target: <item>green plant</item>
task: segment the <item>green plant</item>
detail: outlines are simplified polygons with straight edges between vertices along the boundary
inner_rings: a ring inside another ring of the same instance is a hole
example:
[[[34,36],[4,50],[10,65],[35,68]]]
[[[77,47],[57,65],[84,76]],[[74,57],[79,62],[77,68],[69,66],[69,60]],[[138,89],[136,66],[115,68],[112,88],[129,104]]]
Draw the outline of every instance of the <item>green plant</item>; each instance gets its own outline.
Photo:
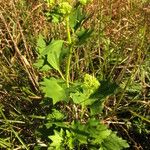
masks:
[[[62,23],[66,28],[66,40],[51,40],[49,44],[47,45],[42,35],[39,36],[37,44],[37,48],[39,55],[38,60],[34,65],[42,71],[56,70],[59,73],[60,77],[54,76],[49,78],[45,77],[41,83],[40,81],[40,87],[46,97],[51,99],[53,104],[52,113],[46,116],[46,120],[45,127],[52,132],[48,136],[50,141],[48,144],[48,149],[54,149],[58,150],[65,149],[80,149],[83,147],[87,149],[112,150],[120,150],[129,147],[125,140],[122,139],[117,136],[116,133],[110,130],[99,120],[98,115],[102,114],[103,109],[105,100],[109,95],[113,94],[118,86],[116,84],[109,81],[98,81],[93,75],[85,74],[83,82],[82,80],[70,81],[70,66],[73,53],[75,49],[86,42],[88,38],[92,35],[93,30],[84,28],[83,24],[89,19],[89,15],[84,12],[83,6],[89,2],[87,1],[80,1],[72,4],[68,1],[61,1],[57,3],[53,1],[48,1],[48,6],[51,8],[47,15],[54,23]],[[71,113],[64,111],[59,111],[60,107],[59,103],[66,105],[73,105]],[[65,62],[66,69],[65,70],[65,74],[63,69],[64,63]]]

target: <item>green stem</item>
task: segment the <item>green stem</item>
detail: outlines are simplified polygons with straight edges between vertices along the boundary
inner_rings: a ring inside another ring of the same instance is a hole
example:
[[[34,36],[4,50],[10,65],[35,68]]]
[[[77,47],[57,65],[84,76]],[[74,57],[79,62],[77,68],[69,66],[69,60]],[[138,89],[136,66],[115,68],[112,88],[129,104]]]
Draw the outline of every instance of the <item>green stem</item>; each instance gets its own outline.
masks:
[[[70,72],[70,66],[72,55],[72,53],[73,49],[71,36],[69,22],[69,16],[67,16],[66,19],[66,27],[68,40],[69,46],[69,53],[66,67],[66,82],[68,88],[69,86]]]
[[[84,113],[84,108],[86,107],[82,106],[81,111],[81,121],[83,119]]]
[[[65,79],[61,71],[58,70],[59,73],[62,79],[65,81]]]

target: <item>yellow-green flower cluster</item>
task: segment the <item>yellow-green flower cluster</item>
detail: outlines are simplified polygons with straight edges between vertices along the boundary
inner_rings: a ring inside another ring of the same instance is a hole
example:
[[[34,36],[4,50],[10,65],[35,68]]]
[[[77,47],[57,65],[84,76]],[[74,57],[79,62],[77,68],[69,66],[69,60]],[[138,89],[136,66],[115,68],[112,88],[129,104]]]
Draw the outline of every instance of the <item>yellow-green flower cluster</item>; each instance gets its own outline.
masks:
[[[63,2],[59,4],[59,13],[64,14],[62,15],[67,15],[71,13],[72,7],[69,3],[70,2]]]
[[[88,92],[90,94],[94,93],[99,87],[100,85],[99,81],[93,76],[89,75],[90,74],[85,74],[83,86],[83,90],[84,88],[85,92]]]

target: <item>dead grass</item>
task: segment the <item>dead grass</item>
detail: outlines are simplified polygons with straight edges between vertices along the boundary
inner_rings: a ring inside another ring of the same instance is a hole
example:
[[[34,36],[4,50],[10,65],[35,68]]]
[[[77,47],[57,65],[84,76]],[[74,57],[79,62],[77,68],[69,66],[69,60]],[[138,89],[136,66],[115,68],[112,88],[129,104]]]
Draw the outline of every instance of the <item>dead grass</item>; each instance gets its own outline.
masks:
[[[123,117],[117,114],[124,111],[129,113],[129,109],[132,109],[133,115],[128,118],[131,122],[134,118],[139,117],[144,123],[145,121],[141,116],[145,118],[149,116],[149,104],[150,96],[149,92],[150,88],[150,65],[149,60],[150,56],[149,52],[150,36],[150,5],[148,1],[142,2],[142,0],[111,0],[113,1],[105,0],[93,0],[95,1],[86,8],[87,12],[92,14],[90,20],[86,23],[86,27],[91,27],[95,29],[94,37],[90,39],[90,43],[78,49],[75,53],[75,62],[72,62],[72,79],[82,76],[83,72],[91,72],[103,78],[109,78],[122,86],[122,89],[118,95],[110,98],[106,103],[106,122],[110,121],[112,125],[123,133],[133,145],[133,149],[137,150],[140,149],[144,149],[144,145],[131,134],[134,133],[128,130],[126,125],[113,125],[116,123],[121,122],[125,122]],[[21,115],[22,111],[28,110],[31,106],[36,107],[28,95],[35,97],[41,95],[39,91],[38,79],[40,74],[33,66],[37,56],[35,48],[36,46],[36,39],[40,32],[48,41],[53,37],[63,36],[62,26],[52,26],[46,19],[44,12],[48,8],[40,1],[8,0],[10,1],[1,0],[0,5],[0,69],[0,101],[5,107],[8,117],[15,118],[10,115],[10,111],[17,112],[17,116]],[[134,97],[130,98],[127,90],[129,89],[130,85],[134,85],[137,83],[141,87],[141,91]],[[27,92],[23,91],[23,86],[24,87],[30,90]],[[29,112],[33,113],[30,108]],[[20,106],[22,110],[18,110]],[[24,130],[20,126],[20,130]],[[28,133],[34,132],[30,130]]]

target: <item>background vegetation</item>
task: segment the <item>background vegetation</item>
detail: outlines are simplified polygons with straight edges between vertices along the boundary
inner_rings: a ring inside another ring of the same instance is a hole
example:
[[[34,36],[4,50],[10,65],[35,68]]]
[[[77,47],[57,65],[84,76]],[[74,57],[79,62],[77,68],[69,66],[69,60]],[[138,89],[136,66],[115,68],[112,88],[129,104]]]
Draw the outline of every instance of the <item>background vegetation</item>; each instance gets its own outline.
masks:
[[[114,131],[117,131],[117,134],[128,142],[131,150],[149,150],[150,144],[149,142],[150,138],[150,61],[150,5],[149,0],[94,0],[84,8],[89,15],[89,17],[83,26],[86,28],[90,27],[93,31],[90,39],[89,37],[85,44],[77,47],[71,62],[71,81],[83,78],[86,73],[96,76],[100,81],[111,81],[118,85],[117,92],[114,92],[111,96],[107,96],[105,100],[103,114],[100,118],[102,123],[106,125]],[[66,34],[63,24],[52,24],[46,15],[48,8],[47,4],[41,0],[33,1],[35,0],[1,0],[0,3],[0,75],[0,147],[3,149],[32,149],[38,144],[47,147],[47,131],[42,127],[45,123],[45,116],[50,113],[52,107],[39,88],[39,81],[42,81],[42,77],[58,75],[57,71],[51,71],[47,72],[42,70],[38,70],[34,65],[38,57],[37,48],[37,39],[41,33],[47,43],[53,39],[64,39]],[[71,115],[73,106],[68,104],[67,106],[59,102],[59,108]],[[106,90],[111,90],[111,85],[107,85]],[[80,111],[80,107],[76,108]]]

